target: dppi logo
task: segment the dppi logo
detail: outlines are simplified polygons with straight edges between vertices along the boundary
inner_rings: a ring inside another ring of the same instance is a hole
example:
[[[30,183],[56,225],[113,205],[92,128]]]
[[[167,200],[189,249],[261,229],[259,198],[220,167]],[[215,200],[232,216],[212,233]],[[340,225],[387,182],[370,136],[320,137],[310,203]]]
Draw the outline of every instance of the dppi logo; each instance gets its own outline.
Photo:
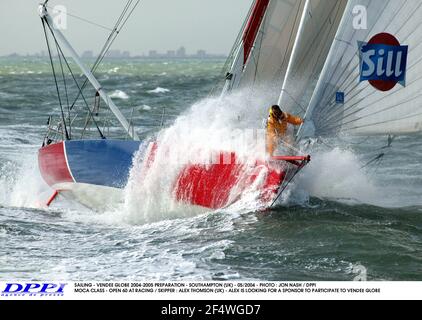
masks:
[[[368,43],[358,42],[360,55],[360,82],[367,81],[375,88],[381,91],[388,91],[392,89],[399,83],[404,86],[406,77],[407,62],[408,46],[402,46],[399,42],[393,35],[386,33],[380,33],[371,38]]]
[[[7,283],[5,289],[1,293],[2,296],[22,295],[22,296],[27,295],[31,295],[60,296],[64,294],[64,287],[68,284],[64,283],[57,284],[51,283],[27,283],[23,284],[17,283]]]

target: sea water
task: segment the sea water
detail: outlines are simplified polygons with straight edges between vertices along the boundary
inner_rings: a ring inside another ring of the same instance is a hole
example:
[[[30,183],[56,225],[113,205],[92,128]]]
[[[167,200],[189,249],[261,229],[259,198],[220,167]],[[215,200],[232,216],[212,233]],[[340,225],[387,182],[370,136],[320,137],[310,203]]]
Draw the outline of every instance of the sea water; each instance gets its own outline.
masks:
[[[170,187],[182,162],[166,163],[166,159],[158,153],[158,160],[147,180],[141,183],[135,178],[141,173],[142,149],[135,160],[123,202],[113,209],[97,212],[60,197],[47,209],[43,204],[53,191],[42,181],[37,166],[37,152],[45,135],[47,116],[59,112],[54,84],[47,59],[1,59],[0,64],[0,280],[270,280],[352,280],[364,269],[369,280],[422,280],[422,149],[420,136],[398,137],[390,148],[382,149],[387,143],[387,137],[322,139],[311,147],[312,161],[295,180],[274,208],[262,212],[254,192],[245,194],[240,201],[223,210],[212,211],[182,206],[173,201]],[[222,100],[208,94],[219,79],[224,60],[109,60],[96,72],[99,80],[125,114],[133,120],[144,139],[159,139],[163,154],[166,146],[172,146],[176,156],[185,160],[197,156],[197,150],[229,149],[234,146],[248,158],[254,145],[247,140],[238,141],[246,130],[254,128],[262,129],[268,107],[247,94],[237,94]],[[386,153],[381,162],[365,167],[367,162],[381,153]],[[156,125],[162,123],[163,108],[166,116],[164,129]]]

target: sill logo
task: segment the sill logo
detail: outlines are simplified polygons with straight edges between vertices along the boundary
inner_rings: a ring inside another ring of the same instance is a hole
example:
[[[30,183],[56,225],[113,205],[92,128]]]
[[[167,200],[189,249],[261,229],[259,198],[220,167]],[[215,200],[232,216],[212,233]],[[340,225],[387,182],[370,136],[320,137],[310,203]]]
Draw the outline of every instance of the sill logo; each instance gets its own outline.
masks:
[[[376,89],[385,92],[393,89],[396,85],[398,83],[405,86],[407,64],[408,46],[402,46],[396,37],[388,33],[379,33],[370,39],[368,43],[362,42],[358,42],[360,59],[360,82],[367,81]]]
[[[64,289],[67,284],[65,283],[60,283],[56,284],[52,283],[23,283],[25,284],[17,283],[6,283],[5,289],[1,291],[1,296],[64,296]]]

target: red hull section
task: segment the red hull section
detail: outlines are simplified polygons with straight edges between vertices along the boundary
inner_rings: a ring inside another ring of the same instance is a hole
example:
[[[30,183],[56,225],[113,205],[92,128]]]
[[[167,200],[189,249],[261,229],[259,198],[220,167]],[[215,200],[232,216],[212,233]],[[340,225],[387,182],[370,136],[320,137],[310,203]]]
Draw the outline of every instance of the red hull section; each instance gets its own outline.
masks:
[[[39,150],[38,158],[39,168],[42,176],[47,183],[51,186],[53,186],[58,183],[70,182],[74,182],[74,181],[68,167],[64,149],[63,142],[59,142],[61,143],[52,144],[48,146],[44,147]]]
[[[173,191],[176,200],[191,205],[195,205],[212,209],[221,209],[239,200],[243,193],[251,187],[256,188],[254,191],[258,191],[260,200],[264,203],[269,203],[276,198],[282,185],[286,186],[286,181],[290,181],[292,174],[301,170],[310,160],[310,156],[281,156],[271,158],[269,162],[265,161],[256,161],[253,165],[242,163],[238,160],[235,153],[219,153],[219,163],[211,164],[190,164],[185,166],[178,176],[174,184]],[[151,143],[144,162],[144,174],[148,174],[148,171],[154,161],[157,150],[157,143]]]
[[[221,153],[220,156],[220,163],[208,165],[192,165],[186,166],[177,179],[175,186],[175,195],[177,200],[186,203],[213,209],[217,209],[222,208],[233,203],[239,199],[244,191],[253,185],[261,174],[265,175],[264,181],[260,183],[260,196],[262,201],[270,201],[277,193],[285,177],[285,171],[273,169],[262,163],[257,163],[251,168],[244,164],[240,164],[236,162],[236,157],[234,153],[229,155]],[[225,163],[223,159],[231,159],[229,164]]]

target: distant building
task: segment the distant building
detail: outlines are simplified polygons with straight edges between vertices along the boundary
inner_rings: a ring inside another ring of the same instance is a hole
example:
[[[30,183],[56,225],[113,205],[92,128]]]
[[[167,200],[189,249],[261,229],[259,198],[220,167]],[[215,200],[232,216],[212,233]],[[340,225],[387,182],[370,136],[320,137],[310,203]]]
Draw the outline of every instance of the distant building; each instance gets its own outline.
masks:
[[[87,50],[89,51],[84,51],[81,56],[82,58],[87,59],[92,59],[94,57],[93,52],[94,51]]]
[[[181,46],[183,47],[181,47],[177,50],[176,55],[179,58],[186,58],[186,51],[185,47]]]
[[[205,50],[198,50],[196,54],[196,57],[199,58],[207,58],[207,54]]]
[[[158,54],[156,50],[150,50],[148,56],[150,58],[157,58],[158,56]]]
[[[111,58],[119,58],[121,57],[121,53],[120,50],[109,50],[106,56],[106,57]]]
[[[175,58],[176,56],[176,51],[172,50],[168,50],[166,56],[166,58]]]
[[[122,58],[130,58],[130,52],[128,51],[123,51],[121,55]]]
[[[12,58],[16,58],[20,57],[20,55],[16,53],[12,53],[12,54],[7,55],[7,57]]]

